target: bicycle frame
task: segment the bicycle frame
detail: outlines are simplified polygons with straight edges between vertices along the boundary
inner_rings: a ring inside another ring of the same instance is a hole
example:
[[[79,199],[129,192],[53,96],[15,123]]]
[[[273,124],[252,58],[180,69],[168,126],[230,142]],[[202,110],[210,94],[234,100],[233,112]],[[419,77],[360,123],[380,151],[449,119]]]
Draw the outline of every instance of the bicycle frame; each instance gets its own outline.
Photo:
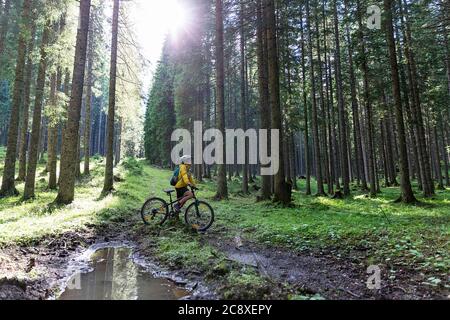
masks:
[[[214,222],[214,209],[206,202],[198,199],[196,193],[198,189],[194,187],[190,187],[188,190],[192,193],[192,199],[185,210],[185,221],[187,225],[191,225],[195,230],[203,232],[209,229]],[[174,206],[180,199],[174,200],[174,196],[172,194],[176,190],[170,189],[172,190],[164,190],[170,200],[170,203],[160,198],[152,198],[147,200],[141,210],[141,215],[146,225],[149,225],[151,220],[154,220],[156,215],[164,213],[164,217],[161,217],[160,226],[168,219],[177,218],[179,214],[175,214]],[[205,217],[209,219],[206,221],[202,218],[203,214],[201,210],[203,210],[201,206],[203,203],[205,206]],[[158,205],[147,208],[148,203],[156,204]],[[150,220],[148,219],[150,214],[152,215]],[[151,212],[146,210],[151,208]],[[163,208],[166,212],[161,212]],[[195,219],[196,216],[199,219]],[[190,219],[194,217],[194,220]],[[202,219],[204,220],[197,220]]]
[[[171,212],[174,212],[174,207],[172,207],[182,199],[183,198],[179,198],[174,201],[173,200],[172,193],[168,193],[170,201],[166,206],[166,208],[171,209]],[[190,191],[192,192],[193,196],[192,200],[193,199],[196,203],[198,201],[196,195],[195,190],[191,188]]]

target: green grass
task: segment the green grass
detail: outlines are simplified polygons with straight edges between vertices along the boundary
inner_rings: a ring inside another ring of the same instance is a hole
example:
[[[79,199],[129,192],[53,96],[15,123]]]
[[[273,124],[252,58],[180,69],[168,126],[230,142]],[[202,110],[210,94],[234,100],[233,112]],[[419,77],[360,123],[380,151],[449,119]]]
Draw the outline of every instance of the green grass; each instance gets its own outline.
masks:
[[[38,171],[38,176],[36,188],[36,199],[22,203],[20,196],[0,200],[0,246],[15,244],[30,244],[48,236],[55,236],[66,232],[84,228],[87,225],[97,225],[110,223],[119,219],[123,219],[135,213],[135,211],[145,199],[148,186],[142,183],[142,177],[130,169],[125,169],[126,162],[116,170],[116,174],[125,178],[124,182],[116,184],[117,190],[115,194],[104,198],[100,197],[103,184],[104,160],[100,158],[94,158],[91,163],[92,167],[91,175],[83,178],[77,182],[76,191],[76,199],[72,205],[54,209],[50,205],[56,197],[57,192],[47,190],[47,175],[39,175],[44,170],[44,164],[39,164]],[[16,187],[22,195],[24,184],[20,183]]]
[[[235,233],[242,233],[245,237],[269,244],[276,244],[292,247],[298,250],[329,247],[337,249],[337,254],[344,252],[350,254],[354,250],[366,250],[372,263],[387,263],[400,257],[402,263],[411,264],[418,268],[446,271],[450,264],[449,250],[450,212],[450,190],[438,191],[434,200],[421,199],[422,205],[412,206],[392,203],[399,195],[399,188],[385,188],[378,198],[371,199],[355,192],[351,198],[343,200],[334,200],[322,197],[307,197],[299,192],[294,192],[295,208],[284,208],[268,203],[256,203],[252,198],[232,197],[231,201],[214,205],[220,214],[219,222],[235,229]],[[237,180],[230,190],[238,190]]]
[[[216,211],[216,223],[212,231],[227,228],[227,235],[231,238],[238,234],[248,239],[267,244],[285,246],[297,250],[326,248],[338,254],[352,255],[354,251],[365,252],[369,263],[402,264],[430,272],[446,272],[450,263],[449,251],[450,211],[450,190],[438,191],[433,200],[420,199],[423,205],[413,206],[392,203],[399,194],[398,188],[387,188],[374,200],[355,192],[350,199],[336,200],[320,197],[307,197],[300,192],[294,192],[294,208],[284,208],[268,202],[256,203],[256,193],[245,197],[239,195],[240,181],[235,178],[229,185],[231,200],[220,202],[212,201],[215,191],[215,181],[207,181],[202,184],[199,196],[210,202]],[[116,170],[125,180],[116,184],[117,190],[114,195],[100,200],[103,178],[103,159],[95,158],[92,162],[92,176],[79,182],[76,189],[76,200],[72,205],[49,212],[47,205],[55,199],[57,193],[46,190],[46,177],[38,177],[37,197],[34,201],[21,203],[19,197],[0,200],[0,246],[17,243],[25,244],[86,226],[119,222],[134,215],[146,198],[153,196],[167,198],[162,190],[168,188],[171,172],[151,167],[144,161],[126,160]],[[200,243],[201,236],[193,235],[181,227],[176,226],[172,232],[157,238],[157,256],[170,264],[207,270],[212,260],[220,264],[222,257],[211,248]],[[0,148],[0,161],[3,162],[4,150]],[[138,221],[137,229],[147,230]],[[23,183],[17,187],[22,192]],[[42,171],[42,164],[38,172]]]
[[[205,245],[201,245],[193,235],[190,236],[181,231],[175,231],[168,234],[171,236],[163,236],[158,239],[158,247],[156,251],[157,257],[173,268],[187,268],[190,270],[196,270],[203,273],[210,269],[212,263],[218,258],[222,258],[222,256],[215,250],[209,246]]]
[[[312,248],[330,248],[340,254],[352,254],[353,250],[366,252],[370,263],[409,264],[414,268],[438,272],[446,272],[450,264],[449,249],[450,213],[450,190],[438,191],[433,200],[421,199],[422,205],[412,206],[393,203],[399,194],[399,188],[385,188],[377,198],[371,199],[355,192],[351,198],[343,200],[337,200],[321,197],[308,197],[299,192],[294,193],[294,208],[284,208],[267,202],[257,203],[255,199],[256,193],[246,197],[240,196],[240,180],[235,178],[229,184],[231,197],[229,201],[215,202],[212,199],[215,193],[215,181],[207,181],[202,184],[199,196],[210,202],[216,211],[216,230],[226,226],[230,238],[239,234],[249,239],[270,245],[278,245],[291,247],[297,250]],[[167,185],[172,172],[149,167],[144,168],[150,178],[149,184],[152,196],[166,197],[162,191]],[[182,247],[179,252],[185,252]]]

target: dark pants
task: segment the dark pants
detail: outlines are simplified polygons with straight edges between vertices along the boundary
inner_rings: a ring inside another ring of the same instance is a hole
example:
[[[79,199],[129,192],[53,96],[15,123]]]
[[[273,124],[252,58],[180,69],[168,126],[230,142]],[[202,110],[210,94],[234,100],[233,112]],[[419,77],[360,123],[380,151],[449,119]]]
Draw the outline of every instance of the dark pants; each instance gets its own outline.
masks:
[[[187,187],[182,187],[184,188],[176,188],[177,195],[177,199],[179,199],[183,198],[185,194],[189,191]]]

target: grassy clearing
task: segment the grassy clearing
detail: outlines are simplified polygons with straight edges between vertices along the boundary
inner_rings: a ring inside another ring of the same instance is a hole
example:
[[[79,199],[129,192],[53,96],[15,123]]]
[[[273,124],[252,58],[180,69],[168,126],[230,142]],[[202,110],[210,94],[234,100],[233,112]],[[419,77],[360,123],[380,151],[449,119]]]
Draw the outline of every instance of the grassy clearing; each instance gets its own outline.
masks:
[[[49,206],[58,194],[54,191],[47,190],[47,175],[39,175],[36,188],[36,199],[22,203],[20,196],[0,200],[0,246],[12,244],[29,244],[39,240],[43,237],[61,234],[65,232],[81,229],[87,225],[95,225],[108,223],[123,219],[131,214],[145,198],[144,194],[147,187],[140,182],[141,178],[133,170],[125,169],[126,163],[118,168],[116,173],[124,177],[126,181],[117,185],[118,190],[115,195],[104,198],[100,198],[103,182],[104,159],[94,158],[92,162],[92,171],[90,177],[84,177],[77,182],[75,202],[68,206],[55,209]],[[16,186],[21,194],[25,184],[21,183]],[[43,171],[45,165],[39,164],[38,173]]]
[[[370,199],[354,191],[352,199],[336,200],[320,197],[306,197],[300,192],[294,192],[294,208],[284,208],[265,202],[257,204],[255,194],[243,197],[240,193],[240,179],[234,179],[229,183],[231,196],[229,201],[217,202],[212,201],[215,191],[215,181],[207,181],[202,184],[199,196],[210,202],[216,211],[216,222],[212,231],[225,227],[230,238],[238,235],[262,243],[286,246],[299,251],[306,249],[332,249],[336,255],[352,256],[353,252],[366,252],[366,263],[390,265],[404,265],[436,275],[435,282],[448,272],[450,261],[449,252],[450,216],[450,190],[439,191],[433,200],[420,199],[423,205],[409,206],[392,203],[399,193],[398,188],[385,188],[378,198]],[[203,243],[201,235],[194,234],[180,225],[165,226],[159,237],[154,237],[154,231],[143,225],[137,218],[137,211],[146,198],[153,196],[167,198],[162,189],[166,189],[172,172],[147,166],[146,161],[126,160],[116,169],[116,174],[124,178],[123,182],[116,184],[117,191],[113,195],[103,199],[99,198],[103,181],[103,159],[94,158],[92,162],[92,176],[83,178],[77,185],[76,200],[72,205],[49,212],[47,205],[55,199],[57,193],[46,190],[46,176],[38,177],[37,197],[34,201],[22,203],[19,197],[0,200],[0,246],[17,243],[30,244],[46,236],[51,236],[93,225],[117,223],[133,218],[136,222],[134,229],[152,242],[158,259],[173,267],[199,271],[209,277],[223,277],[225,284],[224,290],[226,297],[240,297],[242,290],[233,290],[252,282],[254,291],[264,295],[266,288],[253,272],[229,263],[221,253]],[[293,294],[291,299],[302,299],[306,296]],[[5,150],[0,149],[0,162]],[[24,186],[20,184],[18,188],[21,192]],[[38,173],[44,168],[41,164]]]
[[[392,203],[398,195],[398,188],[387,188],[377,199],[370,199],[361,194],[354,194],[351,199],[341,200],[334,200],[327,198],[306,197],[299,192],[295,193],[295,208],[281,208],[268,203],[257,203],[247,198],[234,197],[229,203],[216,204],[221,215],[221,222],[235,227],[236,232],[242,232],[245,236],[269,244],[287,245],[298,250],[310,248],[332,247],[348,253],[354,250],[367,250],[372,263],[387,263],[399,257],[403,263],[412,264],[417,268],[432,269],[439,272],[447,271],[450,264],[449,250],[450,216],[450,190],[438,192],[434,200],[421,200],[424,205],[412,206]]]
[[[291,247],[299,251],[310,248],[331,248],[338,256],[342,254],[351,255],[353,251],[366,252],[368,264],[401,265],[409,265],[413,268],[434,273],[445,274],[450,264],[449,250],[450,218],[450,190],[438,191],[434,200],[420,199],[423,203],[417,207],[393,203],[399,193],[398,188],[385,188],[378,198],[371,199],[355,191],[351,199],[337,200],[320,197],[306,197],[300,192],[294,192],[294,208],[284,208],[268,203],[256,203],[254,194],[244,197],[240,195],[240,179],[234,179],[229,185],[231,196],[229,201],[217,202],[212,201],[215,191],[215,181],[207,181],[202,184],[199,196],[208,200],[215,208],[217,220],[214,228],[226,227],[230,238],[237,235],[270,245],[276,244]],[[145,166],[144,170],[150,178],[149,183],[151,196],[166,197],[162,191],[167,185],[171,172]],[[174,241],[170,243],[171,250],[184,253],[187,249],[181,237],[179,241]]]

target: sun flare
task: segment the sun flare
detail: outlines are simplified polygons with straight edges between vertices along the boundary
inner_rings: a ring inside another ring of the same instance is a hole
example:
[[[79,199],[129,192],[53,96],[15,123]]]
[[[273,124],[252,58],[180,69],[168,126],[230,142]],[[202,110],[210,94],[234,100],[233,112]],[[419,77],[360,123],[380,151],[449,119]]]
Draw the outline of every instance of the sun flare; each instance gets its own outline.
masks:
[[[158,28],[160,32],[166,35],[171,34],[169,35],[175,36],[181,32],[185,27],[187,23],[188,18],[188,14],[186,9],[179,0],[166,0],[162,1],[152,1],[151,8],[151,16],[149,11],[148,13],[154,21],[155,24],[154,27]],[[140,13],[145,15],[145,12]]]
[[[150,63],[150,68],[145,79],[146,86],[150,84],[150,79],[160,57],[163,44],[168,35],[175,39],[177,38],[185,31],[189,28],[189,20],[192,19],[189,9],[184,5],[182,0],[135,0],[132,12],[133,19],[138,40],[142,53]]]
[[[181,5],[179,1],[175,0],[170,0],[166,5],[166,10],[171,12],[167,12],[166,21],[166,29],[172,36],[176,36],[187,24],[188,18],[187,10]]]

